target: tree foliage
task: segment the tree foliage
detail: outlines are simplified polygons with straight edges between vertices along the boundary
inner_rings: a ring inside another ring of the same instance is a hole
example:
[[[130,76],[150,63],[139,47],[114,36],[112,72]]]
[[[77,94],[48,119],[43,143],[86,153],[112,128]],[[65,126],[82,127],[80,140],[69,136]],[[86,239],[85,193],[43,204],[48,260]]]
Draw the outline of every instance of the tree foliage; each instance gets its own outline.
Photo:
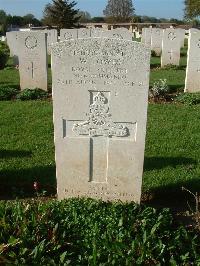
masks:
[[[52,26],[56,26],[61,29],[62,28],[71,28],[75,27],[75,24],[79,21],[80,17],[79,15],[78,17],[78,10],[75,10],[74,7],[77,3],[75,1],[69,2],[69,0],[53,0],[51,4],[50,3],[46,5],[43,14],[44,12],[43,22],[44,24]]]
[[[79,11],[78,14],[79,18],[80,17],[79,21],[83,23],[86,23],[90,21],[91,20],[91,16],[89,12],[85,11]]]
[[[103,12],[107,19],[109,19],[109,21],[116,22],[124,22],[129,21],[134,14],[134,9],[132,0],[108,0],[107,6]]]
[[[22,17],[23,16],[12,16],[9,14],[5,14],[7,13],[3,10],[0,10],[0,35],[5,35],[6,32],[10,25],[11,27],[11,24],[14,28],[16,26],[21,27],[25,27],[29,25],[30,24],[33,26],[40,26],[42,25],[41,21],[35,18],[33,14],[28,14]]]
[[[185,18],[190,19],[196,18],[196,17],[200,16],[200,0],[187,0],[183,1],[185,2]]]

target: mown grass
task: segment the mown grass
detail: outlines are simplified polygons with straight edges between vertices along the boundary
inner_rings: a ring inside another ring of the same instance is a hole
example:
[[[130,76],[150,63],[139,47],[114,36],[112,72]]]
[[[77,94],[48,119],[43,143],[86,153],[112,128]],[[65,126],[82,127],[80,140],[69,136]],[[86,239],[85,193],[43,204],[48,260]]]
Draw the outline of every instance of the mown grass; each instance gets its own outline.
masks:
[[[2,193],[5,192],[9,195],[33,190],[32,185],[35,180],[45,185],[44,188],[55,192],[56,185],[54,153],[52,111],[52,105],[51,101],[39,101],[25,102],[11,101],[9,102],[0,102],[0,111],[2,115],[0,119],[1,127],[1,140],[0,177],[0,189]],[[195,191],[200,189],[200,163],[199,159],[200,149],[200,140],[199,136],[200,128],[200,105],[193,106],[170,104],[149,104],[148,117],[144,172],[143,192],[158,193],[177,191],[181,192],[181,186],[185,186]],[[151,84],[156,80],[162,78],[166,78],[170,87],[176,91],[182,90],[184,85],[187,47],[182,50],[181,66],[177,68],[170,68],[162,69],[157,67],[161,59],[154,56],[151,60]],[[0,71],[0,85],[9,86],[19,86],[19,81],[18,70],[9,68]],[[12,62],[10,60],[7,66],[11,66]],[[51,77],[49,77],[49,84],[51,81]]]
[[[181,186],[189,187],[195,190],[200,188],[200,140],[199,136],[200,128],[200,106],[190,106],[170,104],[149,104],[148,116],[144,174],[143,191],[157,191],[161,190],[170,191],[174,189],[181,191]],[[52,103],[49,101],[34,101],[26,102],[10,101],[10,102],[0,102],[1,122],[1,146],[0,175],[1,189],[6,186],[10,194],[14,187],[31,190],[34,180],[43,184],[46,189],[50,189],[56,183],[55,174],[52,111]]]

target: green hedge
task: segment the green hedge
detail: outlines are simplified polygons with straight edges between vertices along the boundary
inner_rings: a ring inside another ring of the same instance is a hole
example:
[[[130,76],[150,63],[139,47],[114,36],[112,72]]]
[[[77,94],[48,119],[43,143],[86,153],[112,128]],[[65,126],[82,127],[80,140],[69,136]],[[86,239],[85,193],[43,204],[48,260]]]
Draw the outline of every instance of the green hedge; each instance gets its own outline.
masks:
[[[198,265],[200,262],[200,237],[191,231],[187,231],[184,227],[174,225],[172,216],[167,208],[159,211],[152,208],[135,205],[136,204],[108,203],[87,199],[69,199],[71,200],[59,201],[39,202],[34,200],[29,202],[0,202],[0,264],[11,265],[104,265]]]
[[[6,43],[5,42],[1,42],[0,40],[0,69],[3,69],[5,66],[9,58],[9,49]]]

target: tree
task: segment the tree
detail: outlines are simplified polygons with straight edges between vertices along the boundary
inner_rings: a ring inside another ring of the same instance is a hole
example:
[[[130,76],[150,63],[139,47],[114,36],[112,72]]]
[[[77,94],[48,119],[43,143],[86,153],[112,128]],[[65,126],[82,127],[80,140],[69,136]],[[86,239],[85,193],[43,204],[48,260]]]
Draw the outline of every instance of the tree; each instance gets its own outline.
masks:
[[[7,16],[5,11],[4,10],[0,10],[0,24],[3,25],[6,21]]]
[[[78,14],[79,18],[80,17],[79,21],[83,23],[86,23],[90,21],[91,20],[91,16],[89,12],[85,11],[79,11]]]
[[[106,17],[109,21],[116,22],[125,22],[130,21],[131,18],[134,14],[134,9],[133,5],[132,0],[108,0],[107,6],[103,12]]]
[[[75,1],[69,2],[69,0],[52,0],[53,2],[51,5],[50,3],[46,5],[43,14],[44,14],[43,19],[43,24],[44,24],[52,26],[58,26],[59,29],[64,28],[71,28],[75,27],[75,24],[79,21],[80,17],[77,15],[79,10],[76,10],[72,8],[77,4]]]
[[[30,24],[34,26],[41,26],[42,24],[40,20],[39,22],[38,18],[37,20],[33,14],[28,14],[24,16],[23,17],[24,25],[26,25]]]
[[[190,19],[196,18],[196,17],[200,16],[200,0],[186,0],[184,1],[185,5],[185,11],[184,9],[185,14],[185,18]]]
[[[104,23],[105,22],[105,18],[103,17],[93,17],[91,20],[91,22],[98,23]]]

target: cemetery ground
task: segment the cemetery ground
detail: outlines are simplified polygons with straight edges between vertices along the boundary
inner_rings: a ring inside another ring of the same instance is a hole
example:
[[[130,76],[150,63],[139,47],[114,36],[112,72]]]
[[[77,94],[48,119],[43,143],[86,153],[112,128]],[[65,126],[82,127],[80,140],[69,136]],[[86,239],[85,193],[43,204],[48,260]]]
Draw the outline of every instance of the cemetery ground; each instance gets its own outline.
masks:
[[[167,98],[149,103],[143,181],[143,187],[142,202],[149,206],[157,207],[170,207],[175,217],[175,223],[168,209],[157,210],[147,207],[130,204],[123,205],[119,203],[108,204],[92,200],[76,199],[59,202],[50,200],[56,193],[56,175],[54,153],[52,110],[52,102],[50,96],[47,100],[27,101],[12,100],[0,102],[1,123],[0,154],[0,191],[1,199],[36,197],[29,200],[9,202],[2,201],[0,205],[0,212],[3,218],[0,227],[0,238],[9,240],[7,245],[0,244],[0,263],[13,262],[20,264],[29,263],[34,259],[34,265],[62,265],[67,259],[69,265],[111,265],[157,265],[161,263],[172,265],[190,265],[187,263],[200,263],[199,241],[194,228],[199,226],[199,216],[189,216],[190,209],[187,204],[187,200],[195,214],[195,207],[199,207],[190,193],[182,190],[183,187],[195,193],[200,191],[200,140],[199,136],[200,128],[200,105],[191,104],[190,97],[188,102],[182,103],[170,100],[183,91],[185,78],[186,56],[186,47],[182,51],[181,63],[180,67],[168,67],[160,69],[160,57],[152,57],[150,81],[151,86],[157,79],[166,79],[170,90]],[[18,70],[11,65],[13,60],[9,59],[6,69],[0,71],[0,87],[6,87],[19,88],[19,79]],[[185,223],[187,228],[192,228],[187,230],[183,227],[177,227],[180,221]],[[51,79],[49,79],[49,89],[51,86]],[[13,227],[16,229],[12,236]]]

